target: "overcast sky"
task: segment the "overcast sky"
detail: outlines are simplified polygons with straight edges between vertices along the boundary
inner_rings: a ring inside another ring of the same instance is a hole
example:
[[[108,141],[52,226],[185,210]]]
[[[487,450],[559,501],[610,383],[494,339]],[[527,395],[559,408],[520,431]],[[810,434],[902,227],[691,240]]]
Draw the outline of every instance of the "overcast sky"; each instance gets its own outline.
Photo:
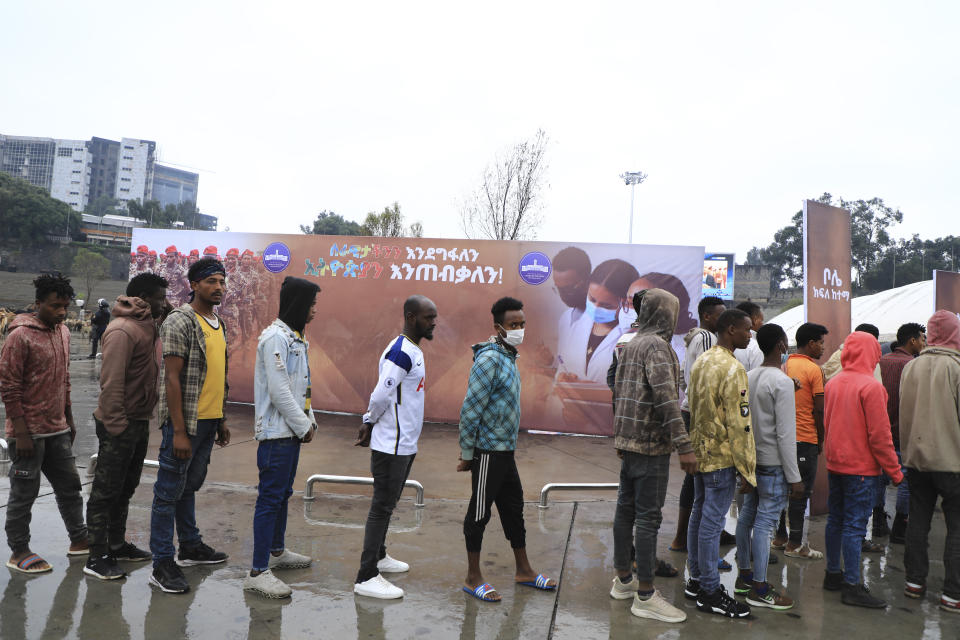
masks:
[[[537,237],[557,241],[627,242],[630,193],[617,174],[642,169],[650,178],[636,189],[635,242],[705,245],[711,251],[736,251],[741,262],[752,245],[767,245],[805,199],[827,191],[850,199],[880,197],[906,214],[895,236],[960,234],[960,191],[957,187],[960,107],[960,5],[954,2],[628,2],[619,3],[497,2],[304,2],[170,1],[147,3],[102,2],[5,2],[0,9],[0,133],[81,139],[133,137],[158,141],[160,160],[200,170],[199,206],[234,231],[295,232],[324,208],[357,220],[397,200],[410,221],[421,220],[427,237],[460,237],[458,205],[497,152],[543,128],[551,138],[545,222]]]

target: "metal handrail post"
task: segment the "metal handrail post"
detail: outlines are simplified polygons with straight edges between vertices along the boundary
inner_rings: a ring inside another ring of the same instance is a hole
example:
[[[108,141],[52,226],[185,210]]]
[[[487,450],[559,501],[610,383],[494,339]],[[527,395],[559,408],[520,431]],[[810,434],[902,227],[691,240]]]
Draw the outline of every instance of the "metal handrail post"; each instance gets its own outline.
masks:
[[[541,490],[538,506],[541,510],[549,507],[548,498],[551,491],[563,490],[567,491],[578,490],[614,490],[619,488],[619,483],[547,483]]]
[[[314,499],[314,485],[321,482],[326,483],[342,484],[365,485],[372,486],[374,482],[373,478],[367,477],[314,474],[307,479],[303,500],[310,501]],[[421,508],[425,506],[423,485],[417,481],[408,479],[403,486],[415,488],[416,492],[416,497],[415,506]]]

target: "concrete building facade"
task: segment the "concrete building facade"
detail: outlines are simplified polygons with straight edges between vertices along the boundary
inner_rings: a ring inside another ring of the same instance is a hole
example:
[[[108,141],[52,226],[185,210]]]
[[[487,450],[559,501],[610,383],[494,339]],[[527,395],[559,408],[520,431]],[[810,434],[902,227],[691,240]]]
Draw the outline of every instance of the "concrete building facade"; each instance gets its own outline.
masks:
[[[156,145],[153,141],[124,138],[120,142],[119,157],[117,167],[117,177],[114,198],[119,201],[121,205],[125,206],[127,201],[132,200],[146,201],[151,199],[153,180]]]
[[[198,191],[199,174],[155,163],[152,187],[152,198],[159,201],[162,209],[171,204],[176,205],[189,201],[196,204]]]
[[[86,141],[78,140],[55,140],[56,145],[52,168],[51,184],[49,190],[52,197],[67,203],[76,211],[83,211],[86,207],[88,202],[92,163],[92,155],[88,149]]]

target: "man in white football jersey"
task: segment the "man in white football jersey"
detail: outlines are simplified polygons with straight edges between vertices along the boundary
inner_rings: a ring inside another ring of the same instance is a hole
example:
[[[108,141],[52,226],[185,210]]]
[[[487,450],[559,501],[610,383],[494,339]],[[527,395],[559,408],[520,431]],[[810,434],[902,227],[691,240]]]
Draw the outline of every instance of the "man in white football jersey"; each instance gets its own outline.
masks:
[[[371,472],[374,479],[374,491],[366,524],[360,568],[354,586],[355,594],[384,599],[402,598],[404,591],[385,579],[380,573],[397,573],[409,571],[409,565],[386,555],[385,540],[390,518],[403,489],[417,451],[417,442],[423,425],[425,375],[424,356],[419,344],[422,339],[432,340],[438,314],[435,304],[424,296],[414,295],[404,302],[404,330],[385,349],[379,361],[379,376],[355,446],[371,446]]]

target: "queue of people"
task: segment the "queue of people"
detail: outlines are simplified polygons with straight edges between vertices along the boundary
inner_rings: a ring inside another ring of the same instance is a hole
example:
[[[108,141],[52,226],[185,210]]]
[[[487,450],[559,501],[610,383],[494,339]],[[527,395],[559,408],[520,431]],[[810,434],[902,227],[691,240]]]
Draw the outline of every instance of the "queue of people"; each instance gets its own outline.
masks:
[[[960,319],[940,310],[926,324],[902,326],[893,352],[883,360],[877,336],[862,326],[845,339],[839,369],[827,384],[819,364],[828,328],[807,322],[797,330],[797,353],[788,356],[787,336],[779,325],[765,323],[756,304],[728,310],[719,298],[704,298],[699,305],[700,327],[689,332],[682,366],[673,347],[681,308],[679,297],[660,287],[634,287],[642,278],[612,261],[587,281],[584,315],[595,327],[584,346],[586,371],[593,351],[610,348],[612,363],[606,374],[614,402],[614,446],[622,462],[615,515],[612,599],[630,600],[634,616],[679,623],[688,617],[655,588],[657,542],[673,450],[685,474],[678,530],[671,547],[688,553],[684,593],[703,612],[730,618],[746,618],[754,607],[788,610],[795,601],[767,577],[771,547],[805,561],[824,558],[804,537],[804,517],[821,454],[826,458],[830,490],[823,589],[840,591],[843,604],[876,608],[886,606],[861,583],[859,554],[872,551],[864,537],[871,513],[876,523],[883,478],[910,491],[898,496],[894,528],[906,541],[906,596],[924,597],[928,571],[927,536],[938,495],[947,524],[941,609],[960,610]],[[182,567],[226,562],[228,556],[205,543],[196,519],[195,495],[203,486],[213,447],[230,444],[226,413],[229,332],[215,309],[223,299],[228,272],[216,257],[195,260],[188,269],[189,301],[174,309],[166,301],[169,281],[150,271],[132,278],[102,336],[101,391],[94,417],[101,447],[85,519],[72,446],[76,432],[70,403],[69,332],[63,323],[74,292],[67,278],[47,274],[35,280],[37,312],[17,317],[0,356],[0,393],[6,406],[12,465],[6,524],[10,569],[31,574],[51,571],[50,565],[30,548],[30,515],[42,474],[50,481],[71,542],[68,554],[88,556],[83,573],[107,581],[125,576],[121,562],[153,562],[151,584],[165,593],[189,591]],[[458,472],[471,473],[471,498],[462,522],[467,568],[462,590],[481,601],[496,602],[501,596],[481,570],[482,541],[494,504],[515,557],[514,583],[542,591],[556,590],[558,581],[535,570],[527,555],[522,487],[516,462],[521,386],[516,360],[527,327],[522,301],[505,296],[491,306],[492,337],[473,346],[473,362],[460,418]],[[310,566],[313,560],[284,546],[287,512],[301,447],[315,437],[306,328],[315,315],[319,286],[288,276],[280,287],[278,318],[259,335],[254,376],[258,493],[253,520],[253,557],[243,589],[271,598],[287,598],[292,591],[273,571]],[[378,376],[355,445],[370,448],[374,486],[354,587],[356,596],[395,600],[405,594],[382,575],[410,571],[409,564],[386,553],[389,521],[414,462],[423,424],[425,389],[425,341],[432,340],[439,312],[431,299],[412,295],[403,305],[403,327],[378,358]],[[152,508],[149,551],[126,540],[128,504],[139,482],[155,408],[162,433]],[[736,529],[738,572],[733,596],[719,582],[721,540],[731,500],[743,496]],[[610,306],[630,293],[633,322],[609,346]]]

